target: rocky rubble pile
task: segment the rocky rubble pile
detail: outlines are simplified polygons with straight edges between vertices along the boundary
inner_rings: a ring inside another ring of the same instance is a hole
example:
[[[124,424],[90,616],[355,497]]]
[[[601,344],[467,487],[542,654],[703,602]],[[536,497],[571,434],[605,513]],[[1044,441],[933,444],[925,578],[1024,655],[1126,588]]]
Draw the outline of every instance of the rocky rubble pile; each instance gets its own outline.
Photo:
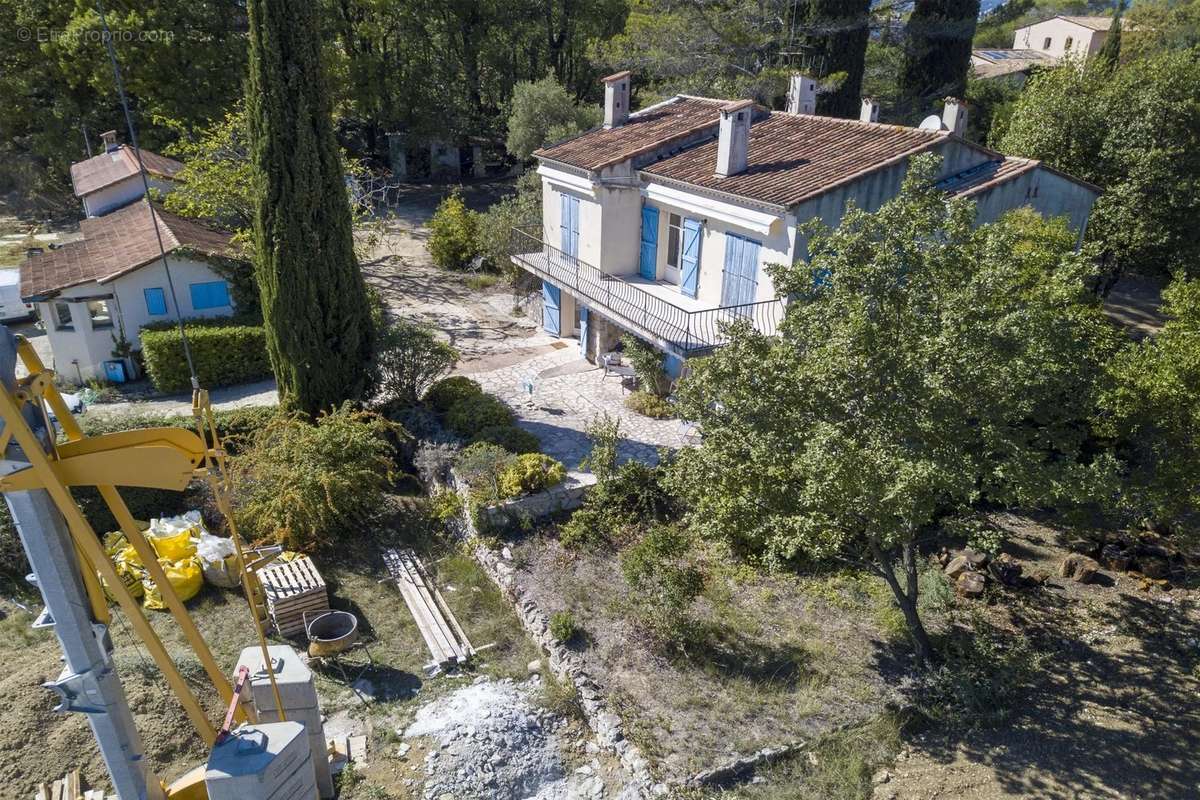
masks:
[[[1172,576],[1183,574],[1189,566],[1193,568],[1200,567],[1200,559],[1196,553],[1185,553],[1164,537],[1150,531],[1136,533],[1127,531],[1099,531],[1092,535],[1072,540],[1068,546],[1072,552],[1063,562],[1062,575],[1084,583],[1090,582],[1100,569],[1142,577],[1146,583],[1165,587]]]
[[[968,548],[955,551],[942,550],[937,557],[945,575],[950,580],[959,596],[971,598],[981,596],[989,580],[993,580],[1005,586],[1015,586],[1020,581],[1023,570],[1021,565],[1010,555],[1003,553],[993,557],[986,553]]]

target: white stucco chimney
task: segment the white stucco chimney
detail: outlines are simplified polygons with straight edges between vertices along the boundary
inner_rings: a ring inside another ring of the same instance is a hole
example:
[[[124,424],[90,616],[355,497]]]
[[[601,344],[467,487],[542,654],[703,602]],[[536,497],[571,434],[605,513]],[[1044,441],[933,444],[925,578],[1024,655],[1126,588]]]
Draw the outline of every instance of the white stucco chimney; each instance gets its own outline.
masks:
[[[604,128],[612,128],[623,125],[629,117],[631,72],[626,70],[601,79],[605,86]]]
[[[101,137],[105,153],[113,152],[119,148],[119,144],[117,140],[117,134],[115,130],[112,130],[101,133]]]
[[[815,79],[801,73],[793,73],[790,77],[786,111],[791,114],[815,114],[815,110],[817,94],[817,84]]]
[[[754,109],[754,101],[748,99],[727,104],[720,109],[719,126],[718,154],[715,172],[716,176],[725,177],[738,174],[746,169],[748,144],[751,120]]]
[[[944,128],[960,136],[965,135],[967,124],[967,107],[963,101],[952,97],[947,97],[944,102],[942,121]]]
[[[879,112],[879,103],[872,98],[864,97],[862,101],[860,116],[860,121],[865,122],[878,122]]]

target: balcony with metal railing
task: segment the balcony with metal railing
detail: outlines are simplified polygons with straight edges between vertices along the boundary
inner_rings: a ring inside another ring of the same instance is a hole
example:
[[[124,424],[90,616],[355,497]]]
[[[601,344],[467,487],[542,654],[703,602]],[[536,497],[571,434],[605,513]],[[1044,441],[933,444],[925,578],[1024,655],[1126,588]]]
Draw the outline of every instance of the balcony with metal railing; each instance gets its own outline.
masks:
[[[511,253],[514,263],[543,279],[568,291],[584,304],[633,332],[683,356],[702,354],[726,343],[725,323],[744,319],[762,333],[774,333],[783,317],[784,303],[779,299],[732,306],[712,306],[687,297],[664,285],[633,275],[611,275],[543,241],[541,227],[533,226],[525,228],[514,228]]]

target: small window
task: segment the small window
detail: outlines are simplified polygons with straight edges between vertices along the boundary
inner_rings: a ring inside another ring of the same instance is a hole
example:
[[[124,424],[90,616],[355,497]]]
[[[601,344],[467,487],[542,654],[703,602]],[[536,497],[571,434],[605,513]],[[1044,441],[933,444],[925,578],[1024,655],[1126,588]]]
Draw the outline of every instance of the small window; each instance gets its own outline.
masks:
[[[1073,41],[1073,37],[1068,37],[1065,38],[1064,49],[1065,51],[1069,51],[1072,49]]]
[[[1051,48],[1052,41],[1052,37],[1045,37],[1043,45],[1043,49],[1047,50]]]
[[[144,289],[144,295],[148,314],[152,316],[158,316],[167,314],[167,309],[164,289],[155,287]]]
[[[56,330],[74,330],[70,304],[64,301],[56,301],[53,305],[53,318]]]
[[[668,234],[667,265],[672,268],[677,269],[680,267],[680,256],[682,236],[682,222],[680,216],[676,214],[669,214],[668,221]]]
[[[192,306],[195,311],[231,306],[226,281],[216,281],[203,283],[191,284],[190,289]]]
[[[112,317],[107,300],[95,300],[87,302],[87,308],[92,327],[94,329],[112,328],[113,324]]]

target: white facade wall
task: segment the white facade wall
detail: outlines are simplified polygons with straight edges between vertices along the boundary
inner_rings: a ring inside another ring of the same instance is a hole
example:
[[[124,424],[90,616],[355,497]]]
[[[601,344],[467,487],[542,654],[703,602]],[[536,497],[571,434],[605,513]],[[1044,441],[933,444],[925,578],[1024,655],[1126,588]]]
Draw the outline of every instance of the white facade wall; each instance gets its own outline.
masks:
[[[141,176],[136,174],[130,177],[83,196],[83,200],[86,216],[91,217],[101,216],[131,203],[144,195],[144,189]],[[164,194],[170,193],[174,183],[153,176],[148,176],[149,185]]]
[[[974,199],[977,205],[977,225],[993,222],[1009,210],[1029,206],[1045,217],[1066,217],[1069,225],[1078,235],[1078,241],[1082,243],[1091,209],[1098,196],[1096,192],[1039,166],[1028,172],[978,195]]]
[[[112,360],[113,336],[123,331],[135,350],[141,347],[139,332],[141,327],[152,322],[174,321],[176,305],[172,299],[161,260],[104,284],[92,282],[69,288],[52,300],[36,304],[45,325],[53,356],[54,370],[69,380],[104,378],[103,361]],[[208,309],[195,309],[192,304],[190,285],[225,280],[204,262],[168,253],[168,261],[181,313],[184,318],[229,316],[234,310],[231,305]],[[106,298],[113,321],[112,327],[93,328],[87,308],[87,299]],[[166,299],[168,314],[154,316],[150,315],[144,292],[148,288],[162,288]],[[69,303],[73,322],[73,331],[58,328],[54,305],[63,299]]]
[[[1014,34],[1013,48],[1038,50],[1059,59],[1068,53],[1078,56],[1086,56],[1098,51],[1107,37],[1107,31],[1100,31],[1057,17],[1017,29]],[[1071,39],[1070,48],[1066,47],[1068,38]]]

